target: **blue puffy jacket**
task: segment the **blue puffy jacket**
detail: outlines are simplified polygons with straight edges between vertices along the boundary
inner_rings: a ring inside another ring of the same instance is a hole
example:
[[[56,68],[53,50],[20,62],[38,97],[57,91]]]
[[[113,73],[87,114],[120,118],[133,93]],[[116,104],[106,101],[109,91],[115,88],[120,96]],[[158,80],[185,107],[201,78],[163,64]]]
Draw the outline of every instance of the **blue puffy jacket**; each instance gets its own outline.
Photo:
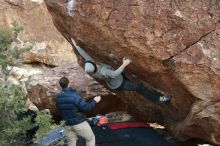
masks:
[[[86,115],[83,113],[90,111],[95,107],[96,103],[94,100],[85,101],[76,91],[71,88],[65,88],[57,95],[56,100],[56,104],[58,109],[61,114],[62,117],[66,124],[67,125],[75,125],[80,123],[86,120]]]

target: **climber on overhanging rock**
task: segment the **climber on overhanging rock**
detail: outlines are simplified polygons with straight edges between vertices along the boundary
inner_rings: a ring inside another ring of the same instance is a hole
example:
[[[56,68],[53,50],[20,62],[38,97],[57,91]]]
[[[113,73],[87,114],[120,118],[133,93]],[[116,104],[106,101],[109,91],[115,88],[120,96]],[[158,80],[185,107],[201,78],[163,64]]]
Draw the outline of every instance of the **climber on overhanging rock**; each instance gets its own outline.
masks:
[[[85,71],[95,78],[101,79],[105,81],[110,89],[118,91],[126,90],[127,91],[135,91],[154,103],[163,103],[170,100],[171,98],[171,96],[166,95],[162,95],[161,93],[154,91],[152,91],[144,87],[142,83],[136,83],[132,82],[126,78],[124,74],[122,73],[126,66],[131,63],[131,60],[126,58],[123,58],[123,62],[121,66],[117,69],[116,70],[111,66],[106,64],[100,63],[95,63],[95,62],[83,49],[78,46],[73,38],[71,38],[71,40],[76,49],[80,55],[81,56],[84,58],[85,62]]]

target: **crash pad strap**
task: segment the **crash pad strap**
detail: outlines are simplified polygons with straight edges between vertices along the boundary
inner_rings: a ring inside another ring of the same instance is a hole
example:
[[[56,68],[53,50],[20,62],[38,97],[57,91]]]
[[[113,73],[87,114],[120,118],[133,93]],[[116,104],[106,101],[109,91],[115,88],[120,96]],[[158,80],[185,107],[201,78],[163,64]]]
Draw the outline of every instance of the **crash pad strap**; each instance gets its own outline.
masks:
[[[146,128],[150,127],[149,124],[140,122],[125,122],[121,123],[114,123],[109,125],[108,127],[113,130],[124,128],[132,128],[145,127]]]

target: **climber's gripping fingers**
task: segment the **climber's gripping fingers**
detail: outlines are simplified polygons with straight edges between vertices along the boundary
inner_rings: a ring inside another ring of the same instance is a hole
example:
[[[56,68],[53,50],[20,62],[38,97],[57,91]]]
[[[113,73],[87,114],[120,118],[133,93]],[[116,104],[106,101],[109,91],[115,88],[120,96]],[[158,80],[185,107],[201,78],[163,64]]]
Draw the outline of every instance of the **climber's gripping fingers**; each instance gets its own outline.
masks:
[[[123,59],[123,64],[126,66],[131,63],[131,60],[125,57]]]

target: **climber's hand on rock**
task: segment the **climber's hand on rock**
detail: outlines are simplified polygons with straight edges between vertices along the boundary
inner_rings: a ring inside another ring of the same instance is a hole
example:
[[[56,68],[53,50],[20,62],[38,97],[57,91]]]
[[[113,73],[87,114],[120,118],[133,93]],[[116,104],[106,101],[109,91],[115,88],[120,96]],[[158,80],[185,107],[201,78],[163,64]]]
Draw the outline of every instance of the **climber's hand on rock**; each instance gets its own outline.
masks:
[[[131,60],[127,58],[124,57],[123,60],[123,64],[126,66],[131,63]]]
[[[95,97],[94,98],[95,102],[98,103],[100,102],[101,98],[101,96],[97,96]]]
[[[77,47],[77,45],[74,39],[72,37],[71,40],[74,46]]]

